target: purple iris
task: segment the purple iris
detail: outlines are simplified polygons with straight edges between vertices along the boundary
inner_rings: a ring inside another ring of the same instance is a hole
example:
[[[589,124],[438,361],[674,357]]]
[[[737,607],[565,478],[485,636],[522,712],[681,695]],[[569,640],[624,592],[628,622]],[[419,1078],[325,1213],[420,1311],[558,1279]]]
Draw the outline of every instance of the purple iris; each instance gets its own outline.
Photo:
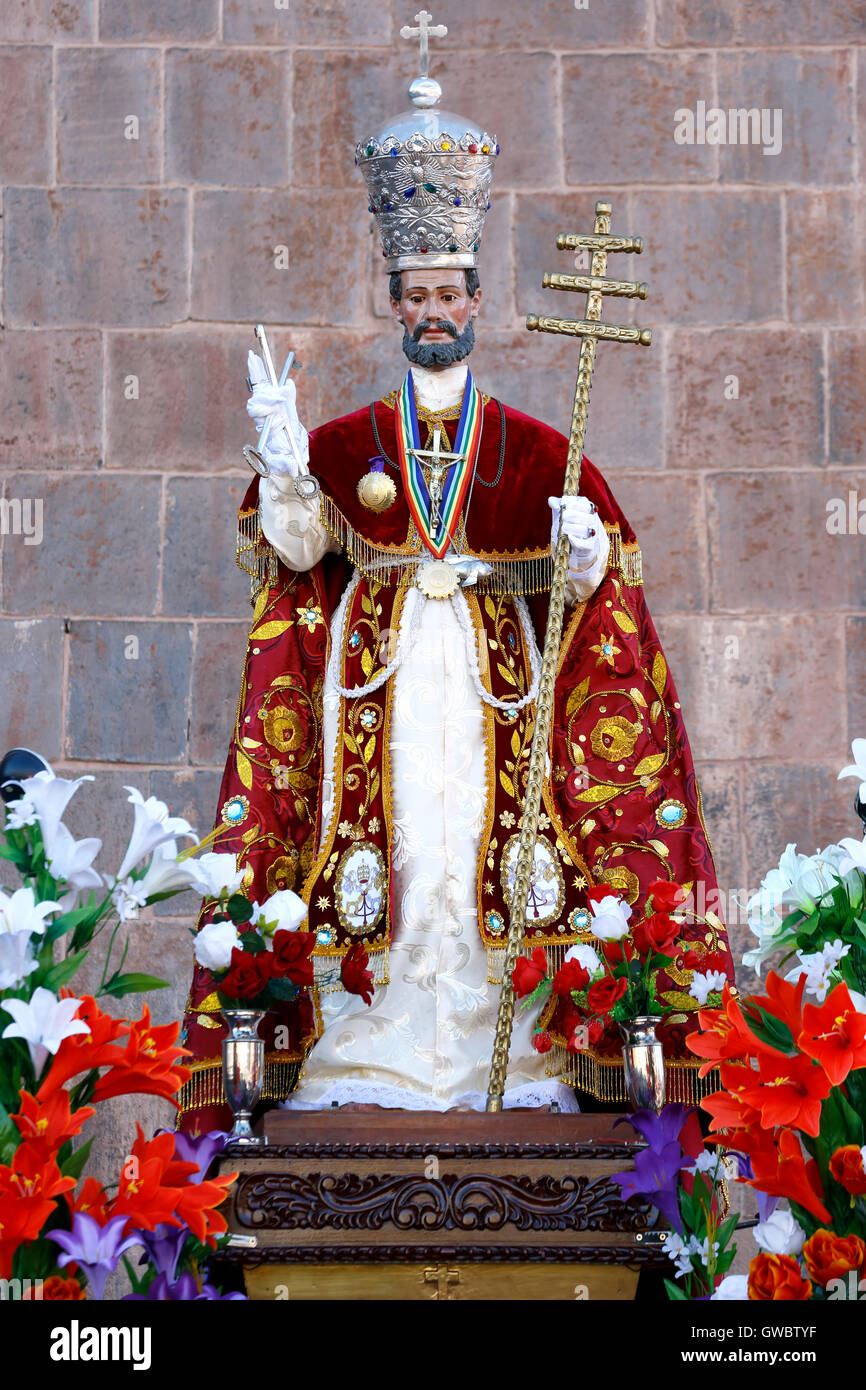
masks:
[[[646,1141],[652,1150],[659,1153],[670,1143],[677,1141],[687,1118],[694,1109],[681,1103],[672,1103],[664,1106],[659,1113],[645,1109],[636,1111],[632,1114],[615,1122],[614,1126],[628,1122]]]
[[[163,1275],[170,1281],[174,1281],[178,1261],[189,1232],[187,1226],[173,1227],[161,1222],[153,1232],[140,1232],[140,1242],[145,1249],[139,1264],[153,1264],[158,1275]]]
[[[660,1149],[648,1148],[637,1152],[634,1162],[634,1170],[613,1174],[611,1179],[621,1187],[623,1201],[637,1195],[643,1195],[665,1216],[671,1226],[681,1235],[683,1229],[677,1194],[683,1151],[676,1140],[663,1145]]]
[[[52,1231],[45,1233],[66,1252],[58,1256],[57,1263],[61,1268],[72,1262],[83,1267],[95,1299],[102,1300],[108,1275],[114,1271],[120,1257],[127,1249],[141,1243],[140,1233],[136,1232],[126,1237],[122,1236],[129,1219],[124,1215],[113,1217],[103,1226],[92,1216],[80,1211],[75,1213],[71,1231]]]
[[[180,1132],[174,1132],[175,1154],[178,1161],[196,1163],[199,1168],[198,1176],[192,1174],[188,1180],[196,1185],[203,1181],[214,1158],[227,1144],[230,1136],[226,1131],[214,1130],[202,1135],[193,1136]]]
[[[129,1294],[121,1301],[188,1301],[211,1300],[245,1300],[245,1295],[238,1292],[222,1294],[213,1286],[206,1283],[199,1287],[193,1274],[185,1271],[177,1281],[170,1281],[164,1273],[159,1274],[150,1285],[146,1294]]]

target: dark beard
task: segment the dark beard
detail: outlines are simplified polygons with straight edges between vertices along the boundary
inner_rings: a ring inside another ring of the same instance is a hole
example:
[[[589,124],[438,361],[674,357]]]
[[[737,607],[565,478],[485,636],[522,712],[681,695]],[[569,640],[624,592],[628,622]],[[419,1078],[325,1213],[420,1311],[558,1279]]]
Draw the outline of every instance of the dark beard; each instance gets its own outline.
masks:
[[[475,343],[473,324],[471,318],[462,332],[458,334],[454,326],[444,321],[439,325],[453,335],[453,342],[422,343],[405,328],[402,346],[405,354],[411,363],[427,368],[435,366],[448,366],[460,361],[470,354]],[[430,326],[429,320],[417,326],[415,333],[419,335]]]

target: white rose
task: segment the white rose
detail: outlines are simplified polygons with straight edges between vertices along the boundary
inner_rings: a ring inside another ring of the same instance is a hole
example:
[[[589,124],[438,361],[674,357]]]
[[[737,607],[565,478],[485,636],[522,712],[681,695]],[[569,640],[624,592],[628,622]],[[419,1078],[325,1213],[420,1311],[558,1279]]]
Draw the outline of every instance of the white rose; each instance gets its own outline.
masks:
[[[739,1274],[735,1275],[728,1274],[724,1277],[711,1296],[711,1301],[744,1301],[748,1299],[748,1280],[746,1275]]]
[[[770,1254],[796,1256],[801,1251],[805,1238],[805,1233],[796,1221],[789,1209],[779,1207],[767,1218],[753,1229],[753,1236],[759,1248]]]
[[[232,854],[221,854],[210,852],[185,861],[188,867],[195,872],[197,881],[196,886],[203,897],[219,897],[224,889],[230,895],[238,891],[243,881],[245,870],[237,868],[236,856]]]
[[[261,905],[256,917],[257,924],[266,935],[271,937],[276,930],[296,931],[307,916],[308,906],[293,890],[282,890],[274,894]]]
[[[605,941],[619,940],[629,932],[629,919],[633,913],[631,907],[621,899],[611,896],[607,896],[600,901],[590,903],[593,919],[591,930],[596,937]]]
[[[603,968],[598,955],[592,946],[586,943],[579,943],[574,945],[565,954],[564,961],[576,960],[580,966],[588,971],[592,977]]]
[[[194,954],[197,961],[202,967],[212,971],[222,971],[229,967],[233,948],[240,945],[240,938],[235,924],[230,921],[218,921],[207,924],[197,935],[194,946]]]

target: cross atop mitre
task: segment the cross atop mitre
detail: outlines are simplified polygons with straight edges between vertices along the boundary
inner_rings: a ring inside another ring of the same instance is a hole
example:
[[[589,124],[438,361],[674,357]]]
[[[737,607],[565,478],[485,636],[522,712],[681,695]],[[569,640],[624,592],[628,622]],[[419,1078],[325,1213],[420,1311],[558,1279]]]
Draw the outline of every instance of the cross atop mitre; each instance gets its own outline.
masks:
[[[420,54],[421,76],[426,79],[429,74],[429,37],[445,37],[448,32],[447,26],[443,24],[437,25],[432,25],[432,14],[425,9],[415,15],[416,27],[405,25],[400,29],[400,37],[408,39],[418,37],[420,41]]]

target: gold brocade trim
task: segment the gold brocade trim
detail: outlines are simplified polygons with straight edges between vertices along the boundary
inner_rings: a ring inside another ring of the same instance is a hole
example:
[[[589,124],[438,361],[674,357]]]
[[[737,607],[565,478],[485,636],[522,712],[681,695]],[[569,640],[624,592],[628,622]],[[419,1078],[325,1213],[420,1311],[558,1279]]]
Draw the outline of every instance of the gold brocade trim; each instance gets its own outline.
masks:
[[[225,1103],[221,1058],[194,1063],[191,1069],[193,1074],[178,1092],[178,1116]],[[265,1056],[262,1100],[283,1101],[296,1086],[304,1054],[297,1054],[288,1059],[282,1054],[272,1053]]]
[[[416,409],[419,420],[423,420],[428,425],[428,429],[432,429],[439,421],[446,420],[450,421],[459,420],[463,406],[462,399],[457,405],[437,411],[431,411],[419,404],[416,391],[415,399]],[[398,392],[394,389],[381,399],[381,403],[392,411],[396,404]],[[482,409],[486,408],[492,397],[482,391]]]
[[[599,1058],[588,1049],[570,1053],[562,1044],[554,1043],[546,1068],[546,1076],[559,1080],[604,1102],[628,1102],[622,1058]],[[698,1105],[704,1097],[721,1088],[719,1069],[714,1069],[703,1078],[697,1075],[703,1060],[696,1057],[694,1061],[665,1059],[666,1101]]]

